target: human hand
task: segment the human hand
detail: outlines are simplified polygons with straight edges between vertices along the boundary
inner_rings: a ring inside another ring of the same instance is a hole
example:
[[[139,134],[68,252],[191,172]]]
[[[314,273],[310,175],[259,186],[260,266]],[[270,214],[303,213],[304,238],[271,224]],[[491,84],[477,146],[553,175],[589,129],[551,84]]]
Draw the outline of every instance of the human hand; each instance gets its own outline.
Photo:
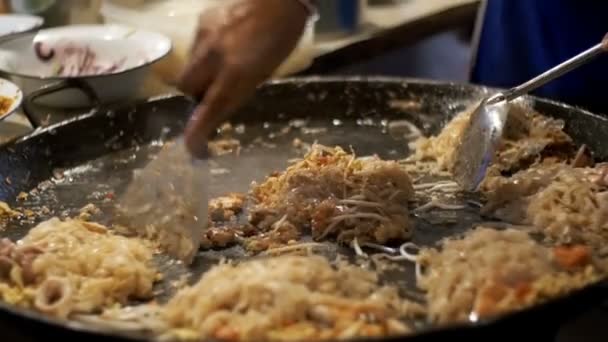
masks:
[[[267,79],[296,46],[306,24],[308,13],[305,7],[296,1],[288,0],[242,0],[230,5],[211,10],[202,14],[190,61],[183,71],[179,84],[180,89],[186,93],[202,99],[186,128],[185,141],[188,148],[194,155],[202,155],[206,153],[206,143],[209,135],[255,92],[256,87]]]

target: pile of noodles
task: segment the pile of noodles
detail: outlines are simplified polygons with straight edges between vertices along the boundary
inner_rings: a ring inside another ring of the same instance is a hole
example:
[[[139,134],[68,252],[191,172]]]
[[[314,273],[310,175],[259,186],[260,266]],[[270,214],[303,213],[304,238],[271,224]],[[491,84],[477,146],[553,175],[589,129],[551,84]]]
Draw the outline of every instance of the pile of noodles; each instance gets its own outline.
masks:
[[[535,194],[550,184],[556,175],[556,174],[565,169],[570,167],[565,164],[554,164],[550,165],[540,164],[516,173],[509,177],[503,176],[495,170],[489,171],[480,187],[480,191],[484,196],[487,202],[482,211],[484,213],[490,213],[509,222],[522,223],[525,217],[525,209],[528,204],[526,198]]]
[[[532,226],[539,230],[551,241],[562,243],[584,243],[597,247],[607,246],[608,240],[608,187],[603,182],[597,182],[602,168],[575,168],[564,164],[541,168],[533,168],[519,173],[510,178],[497,177],[486,184],[486,189],[489,200],[485,210],[497,217],[512,223]]]
[[[237,265],[221,264],[212,268],[193,286],[180,290],[168,303],[164,309],[164,317],[175,335],[199,339],[213,338],[225,341],[280,341],[342,339],[364,336],[381,336],[406,333],[411,330],[398,319],[421,314],[422,310],[419,305],[400,299],[396,287],[380,286],[376,273],[345,263],[332,264],[322,256],[280,256],[246,261]]]
[[[250,216],[250,223],[264,230],[296,230],[295,234],[304,227],[311,227],[313,238],[319,240],[335,236],[339,242],[350,242],[355,238],[362,242],[366,241],[384,243],[390,240],[401,240],[409,238],[411,234],[411,226],[408,216],[407,203],[414,193],[410,178],[407,173],[396,162],[381,160],[377,157],[359,158],[337,147],[331,148],[315,144],[302,160],[295,162],[284,171],[269,177],[261,184],[254,184],[251,191],[254,206]]]
[[[512,229],[502,231],[481,227],[469,232],[463,239],[451,239],[443,242],[441,249],[425,249],[419,254],[417,261],[423,270],[418,275],[418,286],[427,291],[428,311],[430,320],[440,323],[471,320],[473,321],[520,309],[546,299],[554,297],[584,286],[599,278],[586,253],[576,260],[577,252],[586,251],[583,246],[572,249],[554,250],[544,247],[537,243],[524,232]]]
[[[91,313],[116,304],[125,304],[128,299],[141,298],[149,298],[152,294],[152,287],[157,277],[157,273],[151,265],[152,251],[139,240],[115,235],[99,224],[69,219],[64,221],[54,218],[40,224],[29,231],[25,237],[16,244],[5,239],[0,244],[0,298],[11,304],[32,307],[46,314],[61,317],[66,317],[74,313]]]
[[[574,152],[571,138],[563,131],[564,123],[560,120],[546,117],[536,112],[523,101],[516,101],[511,104],[502,138],[491,167],[501,172],[513,172],[529,166],[538,161],[548,157],[567,158]],[[478,104],[477,103],[452,119],[442,130],[438,136],[420,138],[414,143],[415,153],[408,159],[418,163],[431,162],[434,166],[430,172],[452,171],[455,162],[456,150],[467,127],[472,113]]]

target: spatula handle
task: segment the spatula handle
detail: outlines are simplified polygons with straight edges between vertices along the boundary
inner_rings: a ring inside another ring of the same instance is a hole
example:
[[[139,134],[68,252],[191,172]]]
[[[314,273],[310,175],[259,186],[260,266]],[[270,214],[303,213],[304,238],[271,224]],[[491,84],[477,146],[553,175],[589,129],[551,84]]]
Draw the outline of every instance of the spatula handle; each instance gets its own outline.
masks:
[[[554,67],[526,82],[503,93],[500,99],[509,101],[526,94],[565,74],[587,63],[603,53],[608,51],[608,33],[603,38],[602,42],[587,50]]]

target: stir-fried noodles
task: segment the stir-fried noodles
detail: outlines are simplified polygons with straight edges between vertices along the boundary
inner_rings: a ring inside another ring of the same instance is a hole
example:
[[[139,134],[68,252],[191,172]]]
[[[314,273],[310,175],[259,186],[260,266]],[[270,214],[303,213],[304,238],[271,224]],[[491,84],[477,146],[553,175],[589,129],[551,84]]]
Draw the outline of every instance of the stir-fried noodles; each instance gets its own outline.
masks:
[[[543,116],[533,110],[524,102],[514,101],[510,108],[507,121],[500,144],[496,152],[492,167],[502,173],[511,173],[529,166],[536,162],[546,158],[554,157],[566,159],[575,153],[571,138],[563,130],[564,125],[563,121]],[[437,137],[421,138],[414,143],[416,150],[410,159],[414,161],[436,163],[434,171],[451,171],[454,166],[456,147],[460,144],[460,140],[467,126],[476,104],[451,120]]]
[[[485,210],[497,217],[513,223],[531,225],[540,231],[551,241],[562,243],[584,243],[599,247],[605,246],[608,241],[608,187],[604,179],[599,179],[605,167],[593,168],[574,168],[564,164],[535,168],[520,172],[511,178],[497,177],[487,182],[486,187],[489,201]]]
[[[151,263],[152,251],[138,240],[115,235],[99,224],[75,220],[61,220],[54,218],[39,224],[16,244],[5,238],[0,243],[0,297],[8,303],[30,307],[53,316],[66,317],[74,313],[89,313],[117,304],[124,304],[130,299],[151,297],[153,284],[157,278],[157,273]]]
[[[556,247],[552,249],[541,246],[524,232],[511,229],[503,231],[481,227],[469,233],[462,239],[445,240],[440,249],[425,249],[419,254],[417,261],[423,269],[418,276],[418,285],[427,292],[429,318],[433,321],[441,323],[470,320],[476,320],[523,308],[530,305],[584,286],[599,278],[593,266],[589,250],[583,246]]]
[[[390,240],[401,240],[409,238],[411,233],[411,226],[408,215],[407,204],[414,192],[408,174],[395,162],[381,160],[377,157],[359,158],[346,152],[339,147],[331,148],[316,144],[303,159],[288,167],[284,172],[268,177],[266,181],[253,187],[252,192],[254,204],[250,219],[252,224],[265,230],[286,230],[293,231],[294,238],[303,227],[310,226],[313,238],[319,240],[334,236],[341,242],[350,242],[356,237],[362,242],[366,241],[384,243]]]
[[[279,341],[341,339],[363,336],[381,336],[407,333],[411,329],[399,319],[423,313],[420,306],[400,298],[396,288],[379,285],[377,275],[373,272],[351,265],[340,263],[333,265],[321,256],[281,256],[272,258],[247,261],[237,265],[225,264],[216,266],[204,274],[196,285],[182,290],[167,304],[165,315],[170,326],[178,333],[184,334],[184,330],[194,332],[188,335],[201,339],[212,338],[227,341]]]

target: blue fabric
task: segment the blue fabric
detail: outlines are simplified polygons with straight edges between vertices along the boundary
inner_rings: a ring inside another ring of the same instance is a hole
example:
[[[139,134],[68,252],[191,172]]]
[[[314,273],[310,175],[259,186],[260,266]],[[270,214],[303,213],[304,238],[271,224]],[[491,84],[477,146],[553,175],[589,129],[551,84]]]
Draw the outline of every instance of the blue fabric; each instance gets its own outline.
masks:
[[[340,15],[339,19],[342,27],[349,31],[353,31],[357,29],[359,18],[359,1],[347,0],[338,0],[337,2]]]
[[[585,0],[488,0],[476,61],[471,76],[471,82],[499,87],[510,87],[523,82],[598,43],[608,31],[608,1]],[[608,113],[608,56],[601,57],[561,78],[553,81],[534,93],[538,95]]]

